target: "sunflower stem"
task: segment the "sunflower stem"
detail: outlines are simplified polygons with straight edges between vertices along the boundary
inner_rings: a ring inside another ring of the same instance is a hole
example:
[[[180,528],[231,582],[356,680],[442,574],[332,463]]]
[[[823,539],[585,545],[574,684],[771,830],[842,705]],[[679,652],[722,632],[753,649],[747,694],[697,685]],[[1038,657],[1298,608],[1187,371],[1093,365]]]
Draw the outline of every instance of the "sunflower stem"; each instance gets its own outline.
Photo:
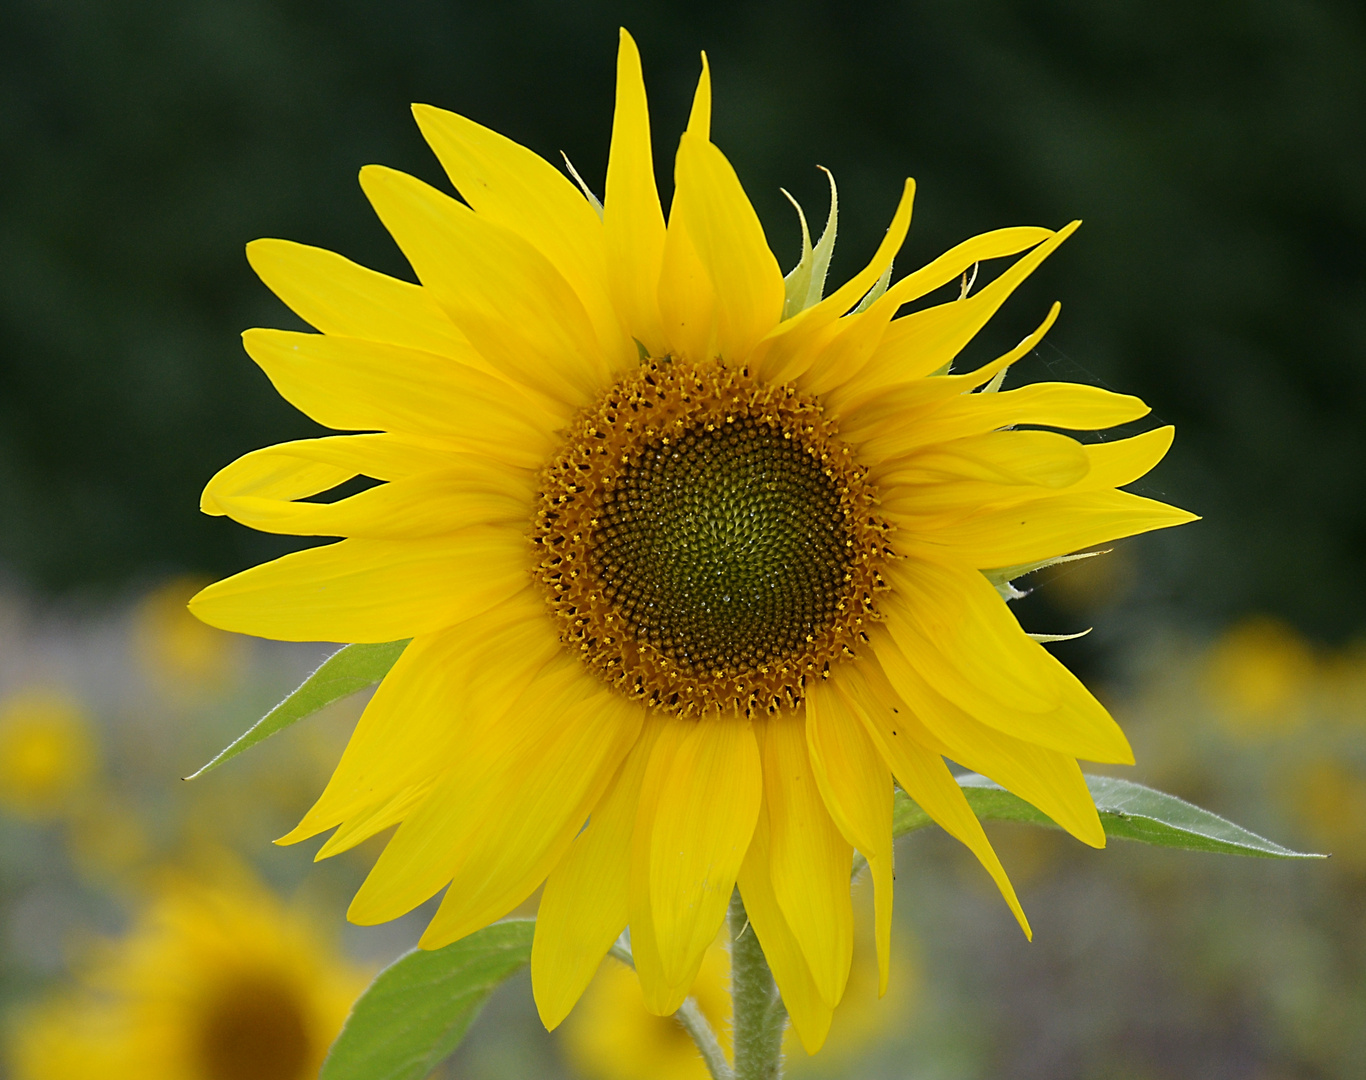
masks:
[[[713,1029],[693,997],[688,997],[675,1013],[675,1019],[693,1039],[713,1080],[734,1080],[734,1074],[723,1049]]]
[[[779,994],[764,953],[751,926],[738,890],[733,894],[728,915],[731,938],[731,967],[735,1080],[777,1080],[782,1074],[782,1043],[787,1021],[786,1009]]]

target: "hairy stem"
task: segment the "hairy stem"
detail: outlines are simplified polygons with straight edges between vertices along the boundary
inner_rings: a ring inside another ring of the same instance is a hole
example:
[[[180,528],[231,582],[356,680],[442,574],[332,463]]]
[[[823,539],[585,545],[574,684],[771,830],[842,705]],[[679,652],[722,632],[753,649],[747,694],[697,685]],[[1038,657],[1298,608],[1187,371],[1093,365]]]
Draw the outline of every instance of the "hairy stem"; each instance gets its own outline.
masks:
[[[787,1020],[786,1012],[762,949],[750,924],[738,890],[733,895],[729,911],[729,926],[732,939],[731,963],[735,1080],[778,1080],[782,1071],[782,1042]]]

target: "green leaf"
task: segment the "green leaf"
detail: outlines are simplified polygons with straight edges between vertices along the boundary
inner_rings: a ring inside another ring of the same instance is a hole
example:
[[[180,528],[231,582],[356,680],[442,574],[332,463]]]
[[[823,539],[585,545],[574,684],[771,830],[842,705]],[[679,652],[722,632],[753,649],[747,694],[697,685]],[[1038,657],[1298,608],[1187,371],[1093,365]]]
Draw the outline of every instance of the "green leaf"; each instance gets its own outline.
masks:
[[[388,673],[408,643],[404,640],[386,643],[347,645],[331,656],[294,691],[209,762],[186,779],[195,779],[279,731],[341,699],[377,683]]]
[[[319,1080],[423,1080],[457,1047],[490,994],[500,983],[529,963],[535,920],[509,920],[491,925],[442,949],[427,951],[416,949],[401,957],[381,973],[355,1003],[319,1074]]]
[[[1132,840],[1157,846],[1268,858],[1323,858],[1323,855],[1293,851],[1174,796],[1126,780],[1101,776],[1085,777],[1107,837]],[[969,803],[979,819],[1030,823],[1057,828],[1054,822],[1036,808],[982,776],[970,773],[957,778]],[[903,793],[898,790],[894,807],[894,835],[900,836],[933,823],[927,814]]]

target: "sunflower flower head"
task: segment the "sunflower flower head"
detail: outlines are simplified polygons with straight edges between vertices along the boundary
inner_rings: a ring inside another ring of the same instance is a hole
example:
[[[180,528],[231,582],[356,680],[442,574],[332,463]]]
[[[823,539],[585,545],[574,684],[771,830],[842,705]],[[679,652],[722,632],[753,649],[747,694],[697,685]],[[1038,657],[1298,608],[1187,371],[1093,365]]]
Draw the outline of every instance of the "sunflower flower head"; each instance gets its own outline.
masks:
[[[908,180],[885,237],[864,269],[826,295],[831,228],[785,280],[735,171],[710,138],[711,89],[706,64],[674,162],[674,196],[666,219],[658,196],[640,57],[623,32],[611,148],[601,205],[531,151],[463,117],[417,105],[416,120],[462,201],[390,168],[363,168],[361,186],[410,263],[418,284],[386,277],[319,249],[274,239],[247,249],[262,280],[320,333],[248,330],[245,348],[287,400],[340,434],[259,449],[224,468],[205,488],[202,509],[269,532],[342,538],[246,571],[201,591],[191,609],[212,626],[273,638],[349,642],[411,641],[370,702],[326,790],[285,842],[333,830],[319,855],[331,855],[398,824],[349,912],[361,924],[389,920],[447,889],[422,943],[440,947],[505,915],[543,884],[532,959],[534,997],[548,1027],[563,1020],[628,925],[643,1001],[658,1016],[673,1012],[692,987],[737,886],[803,1045],[819,1048],[848,980],[854,943],[849,879],[855,848],[868,861],[876,891],[876,951],[885,990],[891,930],[893,781],[983,862],[1023,926],[1024,912],[945,759],[989,775],[1094,847],[1105,837],[1076,761],[1131,762],[1129,744],[1104,708],[1014,620],[1007,580],[1081,548],[1192,519],[1188,513],[1121,491],[1165,455],[1172,429],[1086,445],[1061,431],[1105,429],[1146,415],[1142,401],[1088,386],[1049,382],[1000,391],[1001,375],[1040,341],[1058,307],[1012,351],[973,371],[949,373],[961,349],[1072,229],[1008,228],[973,238],[897,281],[890,269],[909,227],[913,186]],[[1014,259],[985,285],[942,304],[923,300],[979,263]],[[316,497],[359,475],[380,483],[334,502]]]
[[[291,910],[238,868],[209,883],[180,877],[165,879],[137,917],[127,937],[106,943],[83,973],[80,987],[19,1019],[10,1048],[11,1074],[18,1080],[84,1080],[89,1077],[138,1077],[147,1080],[303,1080],[315,1076],[352,1003],[367,978],[316,936],[301,913]]]

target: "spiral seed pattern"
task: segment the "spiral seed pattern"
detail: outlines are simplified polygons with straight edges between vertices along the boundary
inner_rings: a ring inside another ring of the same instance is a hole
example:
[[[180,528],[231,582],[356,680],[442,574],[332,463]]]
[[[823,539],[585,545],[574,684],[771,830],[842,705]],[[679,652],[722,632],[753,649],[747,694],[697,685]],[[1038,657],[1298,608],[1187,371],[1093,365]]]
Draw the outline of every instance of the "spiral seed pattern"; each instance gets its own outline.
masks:
[[[745,369],[656,358],[616,385],[569,429],[561,452],[545,469],[533,534],[540,558],[535,570],[565,641],[600,678],[632,697],[682,716],[771,713],[799,705],[808,679],[826,677],[832,664],[855,654],[876,611],[874,596],[881,589],[886,527],[876,513],[876,493],[817,402],[789,386],[761,384]]]
[[[835,620],[849,571],[850,553],[838,486],[812,453],[778,428],[744,417],[710,430],[691,431],[675,444],[651,444],[604,495],[594,563],[606,599],[615,603],[636,637],[682,665],[734,675],[798,653]]]

